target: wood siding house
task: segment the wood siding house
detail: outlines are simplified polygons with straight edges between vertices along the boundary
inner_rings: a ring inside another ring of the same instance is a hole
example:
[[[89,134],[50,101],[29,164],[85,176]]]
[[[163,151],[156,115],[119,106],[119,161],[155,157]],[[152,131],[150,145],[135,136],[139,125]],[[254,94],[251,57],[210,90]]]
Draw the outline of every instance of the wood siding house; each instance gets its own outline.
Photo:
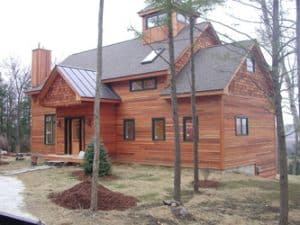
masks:
[[[266,177],[274,176],[276,172],[275,158],[275,117],[268,97],[271,89],[270,75],[264,66],[265,61],[257,43],[251,40],[222,45],[211,24],[205,22],[196,25],[195,36],[196,55],[195,53],[196,73],[197,109],[199,124],[199,166],[221,170],[236,169]],[[103,47],[103,73],[101,93],[101,138],[113,160],[120,162],[133,162],[160,165],[172,165],[174,157],[173,150],[173,130],[171,112],[168,65],[162,58],[168,58],[168,48],[166,38],[166,27],[158,23],[164,14],[152,8],[139,12],[143,22],[144,38],[130,40]],[[33,153],[63,155],[77,155],[92,140],[93,128],[93,100],[95,89],[96,49],[86,51],[71,55],[50,71],[50,51],[40,48],[33,51],[32,74],[32,88],[28,93],[32,99],[32,126],[31,141]],[[193,161],[192,144],[193,135],[192,130],[190,98],[190,77],[188,61],[190,56],[189,47],[189,27],[183,15],[173,12],[176,65],[176,81],[177,85],[182,156],[182,165],[191,166]]]

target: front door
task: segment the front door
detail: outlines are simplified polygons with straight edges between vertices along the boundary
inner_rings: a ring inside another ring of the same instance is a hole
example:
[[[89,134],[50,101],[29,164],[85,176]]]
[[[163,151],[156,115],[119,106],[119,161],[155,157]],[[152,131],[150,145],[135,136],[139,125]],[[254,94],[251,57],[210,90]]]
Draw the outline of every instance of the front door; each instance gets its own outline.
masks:
[[[83,151],[83,127],[84,129],[83,123],[83,119],[81,118],[66,118],[65,121],[65,154],[69,154],[78,155],[78,154],[82,149]]]

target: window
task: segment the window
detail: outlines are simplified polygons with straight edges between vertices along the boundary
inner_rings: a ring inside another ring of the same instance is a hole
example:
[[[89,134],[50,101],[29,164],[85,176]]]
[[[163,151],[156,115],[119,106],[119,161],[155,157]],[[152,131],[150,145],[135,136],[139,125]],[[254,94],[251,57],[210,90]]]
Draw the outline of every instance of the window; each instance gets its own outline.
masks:
[[[136,80],[130,81],[130,91],[134,91],[149,90],[156,89],[157,83],[156,78],[148,78],[146,79]]]
[[[157,48],[159,49],[152,50],[141,62],[141,64],[145,64],[152,63],[164,50],[164,48]]]
[[[134,140],[135,138],[135,120],[133,119],[125,119],[123,122],[123,139],[126,140]]]
[[[45,144],[49,145],[54,144],[54,140],[55,128],[54,126],[55,122],[55,115],[45,115],[44,126],[44,144]]]
[[[152,28],[158,26],[162,25],[166,19],[167,18],[167,14],[165,13],[161,13],[159,14],[155,14],[147,17],[146,20],[146,29]]]
[[[183,117],[183,137],[184,141],[193,141],[194,137],[193,125],[192,121],[192,117]],[[198,122],[197,123],[197,128],[198,126]],[[197,120],[198,121],[198,117]]]
[[[165,140],[165,119],[163,118],[153,118],[152,121],[152,140],[157,141]]]
[[[184,15],[180,13],[177,13],[176,18],[177,16],[177,21],[188,24],[189,22],[188,18]]]
[[[247,58],[246,61],[247,72],[249,72],[254,73],[255,71],[255,62],[253,58]]]
[[[248,134],[248,117],[244,116],[237,116],[236,115],[235,120],[236,136],[247,136]]]

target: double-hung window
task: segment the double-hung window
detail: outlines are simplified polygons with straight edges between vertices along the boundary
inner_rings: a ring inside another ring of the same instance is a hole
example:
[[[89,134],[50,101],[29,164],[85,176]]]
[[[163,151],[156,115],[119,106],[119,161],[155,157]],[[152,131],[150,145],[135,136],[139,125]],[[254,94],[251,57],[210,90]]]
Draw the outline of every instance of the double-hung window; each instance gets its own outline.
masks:
[[[248,125],[248,117],[246,116],[236,116],[235,119],[235,126],[236,136],[247,136],[249,134],[248,129],[249,128]]]
[[[183,140],[186,141],[193,141],[195,136],[194,132],[193,127],[192,117],[183,117]],[[198,116],[196,120],[197,122],[197,130],[198,128]]]
[[[134,140],[135,138],[135,120],[133,119],[124,119],[123,122],[123,139],[126,140]]]
[[[48,145],[54,144],[55,142],[55,115],[51,114],[52,115],[45,115],[44,122],[44,143]]]
[[[153,118],[152,121],[152,140],[157,141],[161,141],[165,140],[165,118]]]

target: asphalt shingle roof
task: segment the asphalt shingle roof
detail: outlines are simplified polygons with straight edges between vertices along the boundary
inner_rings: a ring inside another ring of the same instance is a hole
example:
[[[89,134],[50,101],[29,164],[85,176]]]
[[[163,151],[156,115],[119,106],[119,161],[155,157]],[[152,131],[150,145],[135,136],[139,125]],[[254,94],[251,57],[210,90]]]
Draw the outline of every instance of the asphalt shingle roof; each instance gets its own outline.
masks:
[[[256,43],[254,40],[249,40],[228,44],[209,47],[204,49],[200,49],[195,55],[195,59],[196,91],[203,91],[220,90],[224,89],[229,82],[242,60],[247,54],[250,47]],[[190,93],[191,89],[190,80],[190,67],[188,63],[176,77],[176,83],[177,93],[181,94],[186,93]],[[170,93],[170,88],[165,88],[161,93],[161,95],[165,95]]]
[[[149,45],[144,45],[142,39],[135,39],[103,47],[103,76],[102,80],[124,77],[130,75],[140,74],[164,70],[168,69],[168,64],[164,60],[159,57],[153,62],[148,64],[141,64],[141,62],[152,50]],[[60,65],[76,68],[86,69],[96,71],[96,59],[97,49],[90,50],[71,55],[64,60]],[[178,57],[181,52],[189,45],[189,40],[188,36],[189,28],[187,25],[175,38],[175,56]],[[163,48],[167,49],[161,55],[168,60],[168,45],[167,41],[162,41],[151,44],[154,49]],[[198,36],[208,23],[205,22],[197,24],[197,30],[194,36]]]

